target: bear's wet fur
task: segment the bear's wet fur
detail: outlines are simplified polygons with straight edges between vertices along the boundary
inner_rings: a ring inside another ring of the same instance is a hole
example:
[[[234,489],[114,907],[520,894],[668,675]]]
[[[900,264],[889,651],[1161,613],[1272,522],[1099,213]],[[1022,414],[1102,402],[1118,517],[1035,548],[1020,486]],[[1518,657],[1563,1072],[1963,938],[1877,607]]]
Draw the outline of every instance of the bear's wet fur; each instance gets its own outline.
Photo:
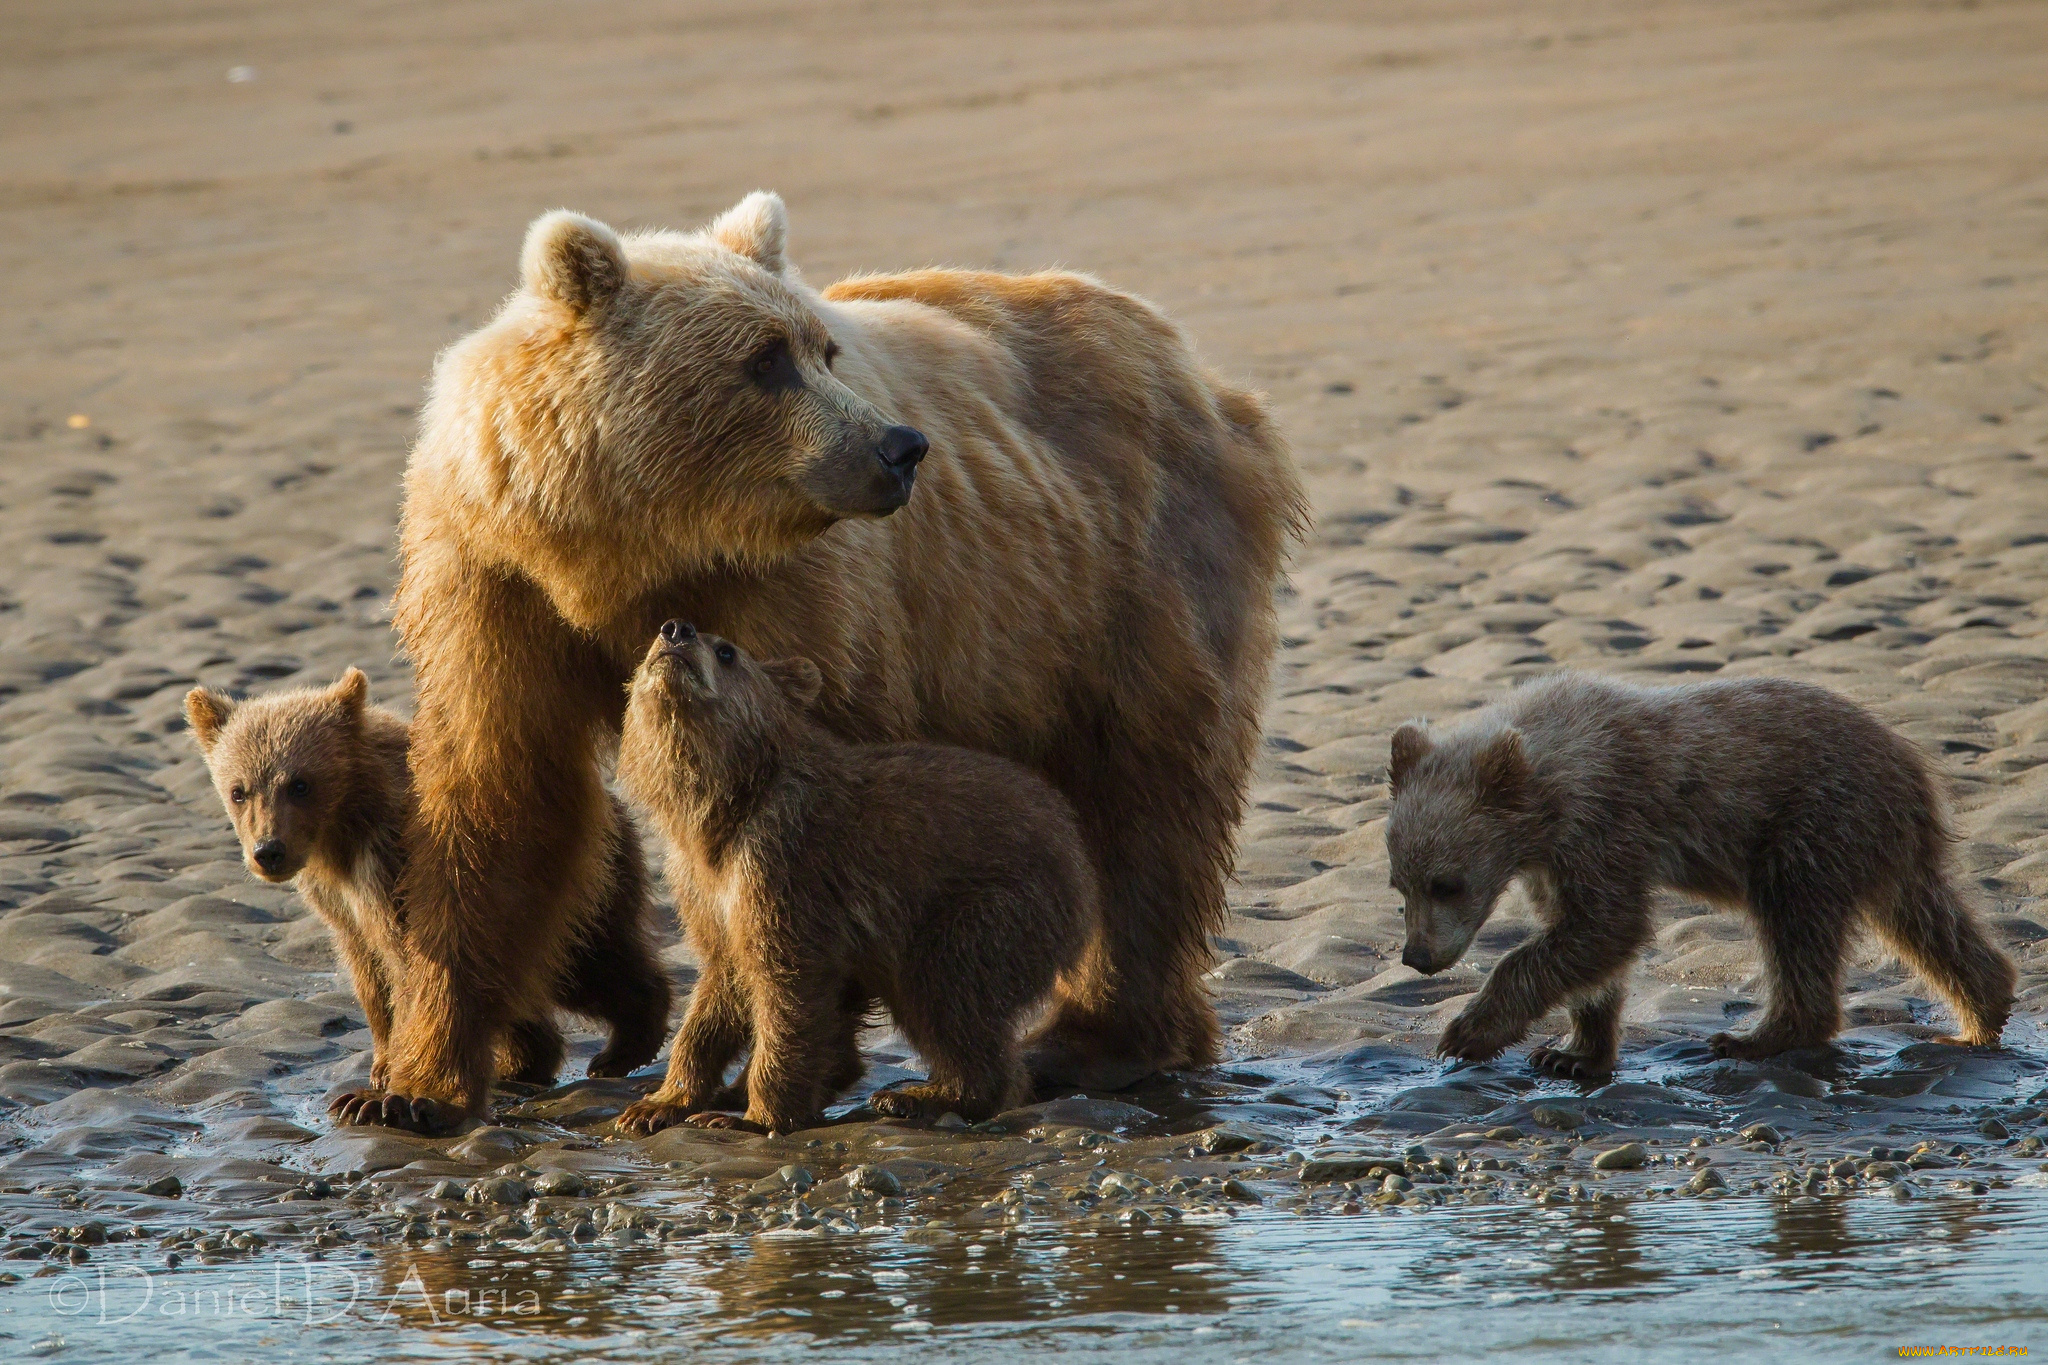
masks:
[[[1618,1053],[1624,973],[1651,935],[1650,892],[1659,886],[1746,912],[1755,924],[1769,985],[1768,1007],[1748,1034],[1712,1037],[1716,1054],[1749,1059],[1826,1045],[1840,1029],[1840,969],[1854,929],[1865,924],[1954,1009],[1959,1033],[1941,1042],[1996,1046],[2011,1007],[2017,972],[1965,903],[1946,867],[1952,839],[1937,778],[1921,751],[1860,706],[1819,686],[1761,676],[1655,689],[1568,672],[1520,687],[1500,703],[1438,730],[1413,722],[1392,736],[1387,843],[1394,887],[1405,896],[1404,963],[1431,974],[1458,960],[1510,880],[1523,878],[1545,927],[1497,963],[1480,992],[1445,1030],[1438,1051],[1464,1060],[1488,1060],[1519,1040],[1554,1006],[1569,1006],[1572,1038],[1531,1054],[1537,1068],[1584,1080],[1611,1073]]]
[[[930,1067],[926,1084],[878,1092],[869,1103],[885,1115],[983,1119],[1029,1099],[1019,1031],[1064,974],[1072,974],[1098,946],[1099,890],[1072,808],[1044,778],[1008,760],[961,748],[918,743],[859,745],[840,740],[804,716],[821,686],[817,668],[802,657],[759,663],[727,641],[670,621],[634,678],[619,754],[621,784],[668,835],[675,894],[701,968],[661,1088],[620,1115],[620,1128],[645,1134],[682,1121],[787,1133],[817,1124],[826,1106],[864,1073],[856,1034],[878,1001]],[[746,1070],[732,1091],[721,1087],[726,1067],[750,1045]]]
[[[348,1121],[381,1121],[381,1111],[393,1022],[405,1006],[408,981],[417,959],[393,893],[402,867],[404,833],[412,802],[406,721],[367,700],[368,677],[352,667],[333,687],[292,689],[241,702],[201,687],[186,694],[185,713],[253,874],[267,882],[291,882],[326,924],[367,1019],[373,1044],[371,1090],[346,1092],[333,1100],[332,1111]],[[498,1078],[528,1084],[548,1084],[559,1071],[565,1045],[549,1009],[555,1005],[610,1025],[608,1045],[590,1062],[589,1075],[618,1077],[654,1059],[665,1033],[673,994],[647,933],[650,908],[637,838],[623,808],[614,803],[604,890],[579,921],[570,954],[553,977],[553,989],[512,1020],[495,1045]]]
[[[621,233],[571,212],[543,215],[528,232],[518,289],[491,321],[441,355],[407,474],[394,619],[416,683],[410,760],[417,793],[401,890],[418,956],[413,1008],[394,1030],[390,1090],[452,1120],[484,1108],[491,1044],[570,937],[572,914],[606,873],[604,765],[622,722],[626,685],[660,624],[681,616],[766,658],[808,656],[823,674],[817,718],[843,740],[953,743],[1004,756],[1040,772],[1071,801],[1104,894],[1100,946],[1062,986],[1031,1063],[1048,1080],[1107,1087],[1219,1057],[1219,1029],[1206,987],[1277,638],[1273,593],[1306,507],[1288,452],[1258,399],[1202,368],[1183,332],[1149,304],[1081,275],[928,270],[808,287],[788,260],[782,201],[757,192],[699,232]]]

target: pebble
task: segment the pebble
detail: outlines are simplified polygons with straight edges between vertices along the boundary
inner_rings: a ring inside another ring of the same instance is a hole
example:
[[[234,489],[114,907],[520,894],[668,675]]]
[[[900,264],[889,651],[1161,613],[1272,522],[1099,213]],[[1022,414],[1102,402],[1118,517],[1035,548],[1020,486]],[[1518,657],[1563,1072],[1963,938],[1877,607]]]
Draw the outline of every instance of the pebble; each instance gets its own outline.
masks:
[[[1647,1148],[1640,1142],[1632,1142],[1601,1152],[1592,1162],[1594,1169],[1622,1171],[1640,1169],[1648,1163],[1650,1156]]]

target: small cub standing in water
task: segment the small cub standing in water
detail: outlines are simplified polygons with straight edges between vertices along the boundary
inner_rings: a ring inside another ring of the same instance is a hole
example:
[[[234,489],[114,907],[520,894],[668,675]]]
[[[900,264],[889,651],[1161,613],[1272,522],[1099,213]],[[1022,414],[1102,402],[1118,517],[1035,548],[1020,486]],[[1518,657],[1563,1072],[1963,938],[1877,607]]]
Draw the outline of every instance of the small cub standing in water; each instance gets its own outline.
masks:
[[[1547,927],[1499,961],[1482,990],[1443,1033],[1441,1055],[1487,1060],[1519,1040],[1553,1006],[1570,1007],[1572,1039],[1531,1053],[1535,1067],[1585,1079],[1611,1073],[1618,1051],[1624,972],[1651,935],[1648,894],[1658,885],[1746,911],[1754,920],[1771,985],[1768,1009],[1748,1035],[1715,1034],[1716,1054],[1749,1059],[1827,1043],[1839,1029],[1840,962],[1860,919],[1953,1007],[1961,1032],[1946,1042],[1995,1046],[2011,1007],[2017,972],[1965,906],[1944,866],[1951,839],[1934,773],[1918,750],[1861,707],[1818,686],[1765,677],[1653,689],[1568,672],[1521,687],[1502,702],[1440,731],[1406,724],[1392,737],[1387,841],[1394,887],[1405,896],[1405,964],[1432,975],[1456,963],[1512,878],[1523,877]]]
[[[702,967],[661,1088],[619,1116],[625,1130],[648,1133],[681,1122],[788,1132],[816,1124],[827,1104],[864,1072],[856,1034],[878,999],[930,1066],[928,1083],[877,1094],[874,1108],[897,1117],[953,1111],[978,1121],[1028,1098],[1017,1034],[1028,1013],[1099,944],[1099,892],[1071,806],[1047,781],[1014,763],[988,754],[922,743],[867,745],[844,743],[805,717],[820,688],[819,671],[805,658],[757,662],[729,642],[668,621],[633,679],[618,764],[622,785],[669,834],[674,893]],[[751,1042],[752,1052],[738,1087],[722,1090],[724,1069]],[[745,1089],[745,1118],[712,1112]]]
[[[330,689],[299,688],[240,702],[200,687],[185,696],[185,713],[254,875],[271,883],[291,882],[326,924],[367,1018],[373,1044],[372,1089],[337,1095],[329,1109],[345,1121],[432,1128],[436,1116],[394,1112],[383,1090],[389,1065],[387,1042],[418,952],[410,945],[394,892],[404,861],[403,838],[414,798],[408,764],[409,727],[400,716],[367,702],[367,676],[353,667]],[[498,1045],[498,1073],[503,1079],[547,1084],[558,1072],[565,1046],[548,1007],[555,1005],[610,1023],[611,1040],[587,1068],[592,1076],[620,1076],[654,1059],[665,1031],[673,994],[647,934],[648,900],[637,838],[622,806],[613,801],[603,898],[578,918],[579,931],[548,999],[527,1002],[526,1014],[506,1027]]]

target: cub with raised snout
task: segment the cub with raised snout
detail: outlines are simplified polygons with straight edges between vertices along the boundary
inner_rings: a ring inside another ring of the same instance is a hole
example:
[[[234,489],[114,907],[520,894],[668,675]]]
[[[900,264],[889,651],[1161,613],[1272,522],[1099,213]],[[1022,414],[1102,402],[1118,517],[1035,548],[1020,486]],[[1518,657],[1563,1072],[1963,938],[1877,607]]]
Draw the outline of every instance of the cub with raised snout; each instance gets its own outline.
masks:
[[[758,662],[726,640],[668,621],[632,681],[618,764],[622,785],[669,836],[674,893],[701,967],[662,1087],[620,1114],[619,1127],[644,1134],[681,1122],[789,1133],[818,1122],[826,1105],[864,1072],[856,1034],[877,1000],[929,1064],[928,1083],[877,1094],[873,1107],[893,1116],[955,1112],[979,1120],[1023,1101],[1028,1089],[1018,1030],[1060,979],[1100,949],[1099,888],[1071,806],[1044,778],[995,755],[922,743],[859,745],[839,740],[805,715],[820,690],[819,671],[805,658]],[[713,1111],[736,1100],[721,1085],[726,1066],[750,1043],[743,1117]]]
[[[353,667],[333,687],[293,689],[242,702],[196,687],[185,698],[186,717],[240,840],[247,869],[265,882],[291,882],[326,924],[367,1018],[373,1043],[372,1090],[346,1092],[334,1098],[330,1110],[346,1121],[383,1121],[389,1038],[417,955],[394,892],[403,864],[403,835],[413,802],[406,721],[382,707],[367,704],[368,677]],[[550,1011],[554,1005],[610,1023],[610,1043],[588,1066],[592,1076],[620,1076],[654,1059],[665,1031],[673,993],[648,938],[648,899],[638,842],[623,807],[613,801],[603,893],[579,915],[571,951],[549,977],[552,994],[531,1001],[498,1041],[498,1075],[524,1084],[553,1081],[565,1049]]]
[[[1770,985],[1768,1007],[1748,1035],[1716,1034],[1710,1041],[1717,1055],[1750,1058],[1827,1044],[1839,1029],[1840,964],[1858,923],[1867,925],[1953,1007],[1960,1034],[1940,1041],[1995,1046],[2011,1006],[2017,973],[1965,904],[1945,867],[1951,839],[1936,776],[1920,752],[1863,708],[1821,687],[1758,677],[1656,689],[1567,672],[1519,688],[1504,701],[1440,731],[1409,723],[1392,736],[1387,841],[1394,887],[1405,896],[1405,964],[1432,975],[1458,961],[1511,879],[1524,879],[1546,927],[1499,962],[1477,996],[1443,1033],[1441,1054],[1484,1061],[1515,1043],[1554,1006],[1569,1006],[1572,1039],[1531,1053],[1533,1066],[1582,1080],[1610,1073],[1617,1057],[1625,971],[1651,936],[1649,894],[1660,886],[1745,911],[1754,920]]]

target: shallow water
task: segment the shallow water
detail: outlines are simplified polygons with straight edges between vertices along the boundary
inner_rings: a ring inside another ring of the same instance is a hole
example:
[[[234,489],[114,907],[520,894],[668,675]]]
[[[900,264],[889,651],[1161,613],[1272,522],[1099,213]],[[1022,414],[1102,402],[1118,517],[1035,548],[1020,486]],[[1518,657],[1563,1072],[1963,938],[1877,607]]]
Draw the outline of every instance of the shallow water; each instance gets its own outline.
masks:
[[[502,1096],[498,1125],[435,1142],[369,1129],[322,1130],[319,1072],[292,1074],[240,1100],[241,1116],[108,1090],[82,1091],[7,1120],[16,1152],[0,1164],[1,1265],[0,1350],[22,1359],[613,1359],[960,1358],[978,1353],[1178,1361],[1514,1356],[1566,1360],[1894,1356],[1901,1345],[2032,1346],[2048,1313],[2048,1097],[2036,1028],[2018,1024],[2014,1050],[1978,1053],[1860,1029],[1829,1052],[1759,1064],[1718,1062],[1684,1039],[1637,1052],[1615,1083],[1587,1091],[1534,1077],[1514,1062],[1456,1069],[1381,1042],[1157,1080],[1126,1095],[1060,1098],[968,1129],[907,1128],[850,1108],[835,1125],[775,1140],[681,1128],[639,1141],[615,1136],[608,1116],[648,1082],[577,1082],[534,1097]],[[1603,1171],[1593,1158],[1633,1140],[1645,1147],[1642,1167]],[[911,1073],[882,1045],[869,1083]],[[174,1198],[137,1186],[180,1174]],[[260,1246],[200,1240],[255,1232]]]
[[[1514,1357],[1569,1360],[1868,1358],[1916,1345],[2038,1346],[2048,1308],[2048,1224],[2039,1192],[1899,1209],[1869,1201],[1673,1204],[1624,1209],[1469,1209],[1434,1214],[1305,1218],[1263,1211],[1215,1226],[1080,1232],[1000,1230],[942,1245],[778,1234],[643,1253],[582,1252],[465,1258],[383,1251],[362,1259],[152,1272],[115,1262],[13,1287],[0,1310],[11,1353],[82,1360],[157,1359],[424,1360],[477,1355],[536,1360],[587,1359],[957,1358],[999,1344],[1008,1355],[1198,1361]]]

